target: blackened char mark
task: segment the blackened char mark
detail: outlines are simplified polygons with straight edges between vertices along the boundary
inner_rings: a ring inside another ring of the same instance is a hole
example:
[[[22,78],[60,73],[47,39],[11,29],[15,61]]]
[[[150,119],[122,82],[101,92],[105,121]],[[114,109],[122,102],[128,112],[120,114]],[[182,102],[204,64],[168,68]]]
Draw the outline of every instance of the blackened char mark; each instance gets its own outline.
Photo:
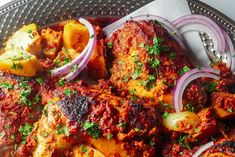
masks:
[[[64,115],[67,116],[70,121],[78,122],[82,120],[86,115],[88,112],[90,104],[89,98],[86,96],[76,95],[72,97],[65,97],[65,99],[59,101],[58,104],[60,107]]]

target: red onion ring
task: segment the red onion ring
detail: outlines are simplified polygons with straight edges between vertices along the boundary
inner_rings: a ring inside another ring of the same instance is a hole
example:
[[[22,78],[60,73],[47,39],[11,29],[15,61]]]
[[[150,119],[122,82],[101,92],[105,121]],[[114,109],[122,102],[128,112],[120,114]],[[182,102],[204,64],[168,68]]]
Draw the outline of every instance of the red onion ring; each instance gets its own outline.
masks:
[[[179,31],[178,30],[171,22],[164,18],[156,15],[152,15],[148,14],[146,15],[141,15],[134,17],[133,17],[130,19],[135,21],[144,20],[157,20],[168,32],[180,45],[181,47],[185,49],[185,47],[183,43],[183,38]],[[107,37],[110,37],[113,33],[114,32],[122,27],[123,27],[123,23],[119,25],[114,29],[115,30],[105,31],[105,35],[107,35]]]
[[[82,18],[81,19],[80,17],[79,22],[85,25],[88,29],[90,36],[93,35],[94,35],[94,37],[89,39],[88,43],[84,49],[79,56],[78,56],[73,60],[69,63],[65,65],[55,69],[51,70],[51,76],[54,77],[62,75],[68,73],[68,72],[74,65],[78,65],[87,55],[89,47],[94,47],[95,43],[95,41],[96,37],[95,32],[91,23],[86,20]]]
[[[67,73],[66,79],[68,82],[75,78],[81,71],[85,68],[89,61],[95,46],[96,40],[96,33],[93,27],[89,22],[84,19],[80,19],[79,21],[85,25],[88,29],[91,34],[94,34],[94,37],[89,41],[92,43],[89,43],[90,45],[85,56],[79,65],[78,64],[77,70],[73,71],[71,71],[68,75]]]
[[[196,30],[200,28],[194,28],[192,27],[196,24],[199,24],[203,26],[208,28],[212,33],[210,33],[210,35],[215,36],[216,40],[212,41],[215,43],[213,44],[217,46],[217,51],[220,52],[224,52],[225,50],[225,43],[226,43],[222,32],[219,26],[213,21],[211,19],[201,15],[185,15],[187,16],[183,16],[174,21],[173,22],[174,25],[179,29],[184,26],[191,24],[193,24],[189,26],[192,26],[191,30]],[[202,29],[198,30],[204,32],[204,30]],[[207,31],[206,33],[208,33]]]
[[[200,147],[193,155],[192,157],[199,157],[203,152],[215,144],[213,143],[215,142],[211,141],[201,146]]]
[[[215,69],[209,68],[201,68],[201,70],[197,69],[193,69],[187,72],[180,77],[177,82],[176,85],[173,90],[173,101],[175,109],[176,112],[180,112],[183,108],[182,100],[184,91],[188,84],[194,80],[199,79],[197,78],[205,77],[212,78],[218,80],[219,80],[220,77],[218,76],[220,73],[220,71]]]

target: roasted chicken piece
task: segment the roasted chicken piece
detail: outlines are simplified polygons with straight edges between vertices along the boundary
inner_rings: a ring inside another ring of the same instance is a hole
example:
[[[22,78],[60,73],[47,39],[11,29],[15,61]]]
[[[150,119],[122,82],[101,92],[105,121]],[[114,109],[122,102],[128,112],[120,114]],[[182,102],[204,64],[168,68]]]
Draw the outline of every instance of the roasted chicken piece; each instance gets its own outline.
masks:
[[[216,92],[212,94],[211,99],[213,108],[215,112],[219,118],[224,119],[235,118],[235,94],[233,94],[225,92]]]
[[[111,37],[106,39],[108,49],[110,56],[114,59],[110,70],[111,74],[110,80],[119,90],[131,92],[140,97],[145,98],[153,98],[159,101],[164,101],[170,104],[172,103],[172,96],[171,92],[179,76],[192,68],[192,66],[184,53],[183,49],[161,25],[156,21],[129,21],[125,23],[123,28],[113,33]],[[201,93],[201,95],[195,99],[190,99],[194,102],[199,102],[204,104],[206,101],[206,95],[202,89],[198,88],[198,92],[194,88],[191,92]]]
[[[27,144],[18,149],[18,156],[29,156],[31,155],[39,157],[53,156],[60,155],[71,156],[72,148],[82,144],[89,145],[106,156],[152,156],[156,155],[157,148],[159,144],[161,129],[161,123],[158,111],[156,105],[151,104],[151,101],[139,100],[134,102],[125,98],[118,97],[110,94],[104,89],[99,89],[85,85],[81,85],[81,82],[77,83],[69,83],[63,87],[56,88],[53,93],[41,94],[44,96],[48,95],[47,98],[47,104],[44,109],[44,113],[38,123],[37,126],[28,139]]]
[[[14,156],[14,152],[18,147],[26,142],[26,137],[31,131],[33,127],[33,123],[38,120],[41,115],[42,106],[40,103],[40,98],[39,91],[40,87],[39,83],[35,80],[1,73],[0,82],[0,155],[2,157]]]

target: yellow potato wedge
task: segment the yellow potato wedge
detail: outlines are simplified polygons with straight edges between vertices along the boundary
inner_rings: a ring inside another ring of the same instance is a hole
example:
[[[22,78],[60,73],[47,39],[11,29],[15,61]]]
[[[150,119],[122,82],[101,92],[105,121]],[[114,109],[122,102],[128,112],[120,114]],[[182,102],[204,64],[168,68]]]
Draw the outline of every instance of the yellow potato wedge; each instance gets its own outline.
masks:
[[[38,59],[36,58],[37,57],[26,52],[24,52],[18,53],[9,51],[0,55],[0,70],[5,72],[9,72],[9,73],[18,75],[23,76],[35,76],[37,72],[40,68],[40,65]]]
[[[79,53],[84,49],[88,42],[89,38],[89,33],[87,28],[78,22],[74,20],[69,22],[64,26],[63,39],[63,44],[66,49],[73,49],[77,52]]]
[[[42,41],[41,37],[37,31],[37,27],[36,24],[32,24],[25,26],[13,34],[13,35],[6,43],[5,51],[9,51],[13,49],[21,49],[30,53],[36,56],[39,56],[42,50]]]

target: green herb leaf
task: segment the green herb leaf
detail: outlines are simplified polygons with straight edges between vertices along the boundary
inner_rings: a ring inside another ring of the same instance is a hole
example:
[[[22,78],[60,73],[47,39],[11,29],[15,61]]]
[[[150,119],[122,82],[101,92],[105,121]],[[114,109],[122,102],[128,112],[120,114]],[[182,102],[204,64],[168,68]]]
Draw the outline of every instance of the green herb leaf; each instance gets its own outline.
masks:
[[[180,68],[178,72],[180,74],[178,75],[182,75],[191,69],[187,66],[184,66],[181,70]]]
[[[88,151],[84,146],[85,145],[81,145],[80,147],[82,152],[85,153]]]
[[[112,134],[108,133],[107,138],[108,139],[112,138],[114,136]]]
[[[107,47],[111,49],[113,48],[113,43],[111,42],[107,42]]]
[[[40,85],[43,85],[44,81],[43,78],[39,77],[37,77],[36,80]]]
[[[66,84],[66,80],[63,78],[58,80],[58,85],[60,86],[64,86]]]
[[[90,122],[85,122],[83,125],[83,129],[89,134],[87,135],[93,136],[94,139],[98,139],[100,132],[99,127],[96,123]]]
[[[207,83],[203,83],[206,91],[209,93],[211,93],[215,91],[216,89],[217,83],[215,82],[210,82],[212,83],[209,82],[205,82]]]
[[[151,147],[155,146],[155,142],[150,141],[149,144]]]
[[[167,119],[169,115],[169,113],[168,112],[164,112],[163,117],[165,119]]]
[[[133,129],[137,132],[138,132],[142,131],[138,128],[135,128]]]
[[[14,88],[13,87],[13,85],[9,83],[5,82],[2,82],[0,85],[1,88],[10,89]]]

